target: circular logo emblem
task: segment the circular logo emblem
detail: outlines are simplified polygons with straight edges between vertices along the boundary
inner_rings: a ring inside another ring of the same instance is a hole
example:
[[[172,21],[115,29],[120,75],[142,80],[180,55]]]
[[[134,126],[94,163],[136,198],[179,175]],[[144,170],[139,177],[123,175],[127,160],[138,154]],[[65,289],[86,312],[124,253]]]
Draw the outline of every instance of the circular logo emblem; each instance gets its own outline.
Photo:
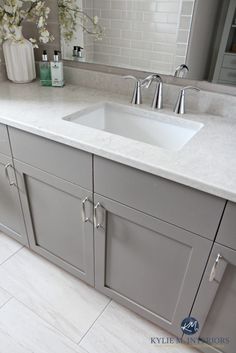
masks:
[[[183,320],[181,324],[181,328],[184,334],[189,335],[193,335],[198,332],[199,328],[199,324],[197,320],[196,319],[192,317],[188,317]]]

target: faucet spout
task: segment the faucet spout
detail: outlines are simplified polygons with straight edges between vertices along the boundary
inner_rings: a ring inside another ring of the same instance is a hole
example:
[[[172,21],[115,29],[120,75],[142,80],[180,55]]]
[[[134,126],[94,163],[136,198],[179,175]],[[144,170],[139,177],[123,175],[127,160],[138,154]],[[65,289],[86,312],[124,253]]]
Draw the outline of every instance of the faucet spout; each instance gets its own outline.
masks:
[[[184,78],[187,74],[189,72],[189,68],[186,64],[183,64],[179,65],[176,69],[174,76],[175,77]]]
[[[161,76],[157,74],[153,74],[148,76],[142,81],[142,86],[146,87],[144,88],[149,88],[152,83],[155,82],[156,82],[156,87],[152,103],[151,107],[154,109],[162,109],[163,107],[163,82]]]
[[[154,80],[156,83],[156,87],[152,103],[152,107],[153,109],[157,109],[159,110],[163,108],[163,83],[162,78],[158,75],[156,75]]]

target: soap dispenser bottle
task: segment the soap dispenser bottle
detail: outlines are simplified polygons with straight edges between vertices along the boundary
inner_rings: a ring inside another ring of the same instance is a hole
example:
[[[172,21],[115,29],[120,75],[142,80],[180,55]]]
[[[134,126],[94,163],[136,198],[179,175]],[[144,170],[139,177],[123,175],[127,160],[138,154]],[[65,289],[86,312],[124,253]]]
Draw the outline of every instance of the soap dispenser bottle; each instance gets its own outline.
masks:
[[[44,49],[42,56],[42,60],[39,64],[40,82],[42,86],[52,86],[51,75],[51,69],[50,64],[48,61],[47,51],[45,50]]]
[[[56,50],[54,52],[54,59],[51,63],[51,72],[52,82],[52,86],[57,87],[63,87],[64,85],[64,76],[63,67],[63,63],[60,59],[59,61],[59,55],[60,51]]]
[[[76,61],[83,61],[83,54],[81,50],[83,49],[85,49],[79,46],[74,46],[73,49],[73,59]]]

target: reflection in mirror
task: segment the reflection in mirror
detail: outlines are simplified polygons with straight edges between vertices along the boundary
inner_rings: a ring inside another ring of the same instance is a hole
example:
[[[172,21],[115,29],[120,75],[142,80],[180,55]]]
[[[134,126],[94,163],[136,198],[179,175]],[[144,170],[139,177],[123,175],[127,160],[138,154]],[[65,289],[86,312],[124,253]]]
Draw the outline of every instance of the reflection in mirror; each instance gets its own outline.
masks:
[[[183,77],[198,80],[209,80],[216,83],[231,84],[236,84],[236,18],[235,14],[236,0],[103,0],[60,0],[73,14],[77,11],[77,19],[70,15],[66,16],[60,16],[63,59],[69,60],[114,66]]]

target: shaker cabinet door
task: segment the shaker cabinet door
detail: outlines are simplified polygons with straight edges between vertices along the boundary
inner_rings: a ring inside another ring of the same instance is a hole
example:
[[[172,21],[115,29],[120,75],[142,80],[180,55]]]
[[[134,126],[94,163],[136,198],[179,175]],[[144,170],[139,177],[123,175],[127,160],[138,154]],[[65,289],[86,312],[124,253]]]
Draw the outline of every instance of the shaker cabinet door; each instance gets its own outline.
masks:
[[[10,236],[24,245],[28,246],[28,242],[24,220],[19,196],[18,187],[16,183],[16,179],[14,170],[11,158],[4,155],[0,154],[0,230],[6,234]]]
[[[189,315],[204,269],[211,247],[211,242],[196,235],[147,215],[111,200],[95,194],[95,211],[94,215],[95,229],[95,287],[100,291],[136,312],[178,336],[182,336],[181,321]]]
[[[15,161],[18,183],[21,189],[21,197],[29,238],[30,246],[34,251],[47,258],[64,269],[90,284],[94,285],[93,235],[92,204],[92,193],[76,185],[61,179],[35,168],[21,162]]]
[[[215,244],[212,251],[194,306],[192,311],[191,316],[198,320],[200,328],[196,336],[191,339],[196,338],[200,340],[199,348],[206,353],[235,353],[236,349],[236,251],[230,249],[219,244]]]

